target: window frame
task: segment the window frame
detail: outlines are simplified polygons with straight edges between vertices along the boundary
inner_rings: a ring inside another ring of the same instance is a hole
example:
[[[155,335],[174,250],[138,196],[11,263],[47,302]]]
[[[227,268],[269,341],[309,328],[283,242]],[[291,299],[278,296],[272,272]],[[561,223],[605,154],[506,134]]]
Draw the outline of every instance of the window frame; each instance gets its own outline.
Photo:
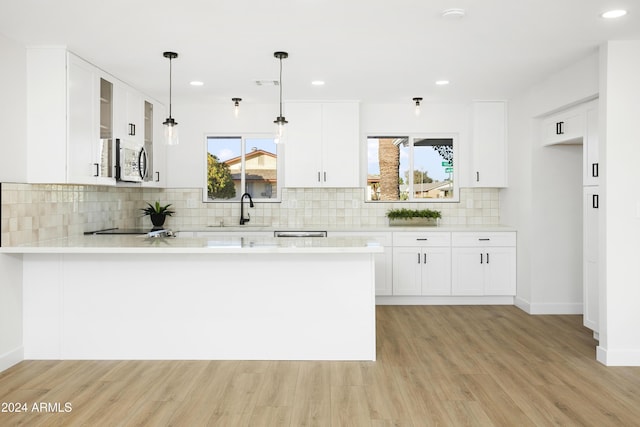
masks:
[[[247,189],[246,174],[247,139],[266,139],[275,140],[274,135],[267,133],[257,133],[247,132],[245,133],[206,133],[204,136],[204,157],[203,189],[202,198],[204,203],[231,203],[240,202],[240,199],[209,199],[208,194],[208,143],[210,138],[227,139],[241,139],[240,153],[241,161],[241,181],[240,188],[245,190],[241,194]],[[276,165],[277,169],[276,174],[276,187],[277,197],[271,198],[252,197],[253,202],[268,203],[281,203],[282,186],[284,174],[284,158],[282,145],[274,142],[276,149]]]
[[[460,137],[458,132],[374,132],[370,132],[365,135],[365,151],[364,184],[364,189],[365,203],[371,203],[375,204],[384,203],[459,203],[460,199],[459,166]],[[371,138],[408,138],[409,143],[409,191],[410,197],[406,200],[368,200],[368,173],[369,175],[368,143]],[[413,197],[413,180],[414,162],[415,158],[414,153],[414,141],[424,139],[452,139],[453,153],[453,196],[450,198],[436,198],[426,199]]]

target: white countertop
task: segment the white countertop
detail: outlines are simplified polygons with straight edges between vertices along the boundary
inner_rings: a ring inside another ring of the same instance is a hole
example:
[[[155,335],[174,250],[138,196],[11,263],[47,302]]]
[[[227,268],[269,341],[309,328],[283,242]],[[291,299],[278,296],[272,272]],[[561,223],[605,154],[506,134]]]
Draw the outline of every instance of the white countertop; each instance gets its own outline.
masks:
[[[351,232],[357,233],[376,232],[386,232],[409,231],[423,232],[427,231],[442,232],[504,232],[517,231],[514,227],[503,225],[451,225],[429,226],[420,227],[416,226],[351,226],[347,227],[325,226],[321,225],[315,226],[303,226],[297,227],[293,226],[238,225],[231,226],[186,226],[174,228],[175,232],[247,232],[245,233],[257,232],[292,231],[290,230],[303,231]]]
[[[89,235],[44,241],[22,246],[0,248],[0,253],[147,253],[188,253],[223,254],[240,253],[244,254],[257,253],[377,253],[385,251],[381,244],[374,239],[341,237],[327,238],[283,238],[261,237],[176,237],[163,237],[149,238],[143,235]]]

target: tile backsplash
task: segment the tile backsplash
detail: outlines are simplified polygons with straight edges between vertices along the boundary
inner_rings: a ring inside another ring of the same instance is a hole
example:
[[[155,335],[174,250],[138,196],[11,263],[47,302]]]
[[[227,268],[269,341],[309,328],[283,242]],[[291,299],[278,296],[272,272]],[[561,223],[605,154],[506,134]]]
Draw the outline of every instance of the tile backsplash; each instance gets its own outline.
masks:
[[[166,226],[174,229],[224,225],[237,226],[240,216],[240,206],[238,202],[201,203],[202,189],[161,189],[80,185],[28,184],[2,183],[1,228],[1,242],[4,247],[81,234],[86,231],[115,227],[126,228],[151,227],[149,219],[141,216],[139,211],[149,202],[159,200],[162,204],[171,203],[176,211],[175,215],[167,219]],[[442,211],[441,225],[496,225],[500,223],[499,210],[499,189],[467,188],[460,189],[460,203],[365,203],[363,188],[332,188],[324,189],[302,188],[284,188],[282,192],[282,200],[278,203],[256,203],[254,208],[249,209],[252,226],[299,227],[319,226],[343,228],[382,227],[387,225],[386,211],[392,208],[430,208]]]

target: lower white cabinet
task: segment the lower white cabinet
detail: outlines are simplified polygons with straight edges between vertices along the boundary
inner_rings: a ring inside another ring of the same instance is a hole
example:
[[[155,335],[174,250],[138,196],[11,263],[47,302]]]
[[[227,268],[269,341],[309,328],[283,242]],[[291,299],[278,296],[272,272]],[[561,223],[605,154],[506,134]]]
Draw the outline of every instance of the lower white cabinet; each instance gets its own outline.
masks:
[[[451,295],[451,251],[449,247],[394,247],[393,252],[393,295]]]
[[[516,295],[516,237],[514,232],[497,232],[487,233],[465,232],[453,232],[452,237],[452,281],[451,285],[452,295],[480,296],[487,295]]]

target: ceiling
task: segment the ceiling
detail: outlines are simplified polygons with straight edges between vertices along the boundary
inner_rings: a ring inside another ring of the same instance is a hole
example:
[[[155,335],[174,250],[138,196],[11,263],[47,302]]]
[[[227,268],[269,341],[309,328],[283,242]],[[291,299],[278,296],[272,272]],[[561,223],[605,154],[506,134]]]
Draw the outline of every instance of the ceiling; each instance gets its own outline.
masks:
[[[180,54],[173,62],[173,103],[231,103],[231,97],[242,97],[244,103],[277,103],[279,90],[273,86],[257,86],[254,80],[278,80],[278,63],[272,53],[282,49],[290,54],[283,62],[283,98],[312,100],[345,99],[376,103],[409,103],[413,97],[423,97],[425,102],[463,102],[473,99],[494,99],[509,98],[550,74],[593,52],[605,40],[640,39],[640,3],[636,0],[241,0],[0,0],[0,33],[25,45],[61,45],[150,95],[166,102],[168,98],[169,61],[161,54],[169,49]],[[629,14],[617,20],[605,20],[599,16],[602,11],[623,7]],[[460,19],[444,19],[440,12],[450,8],[463,8],[466,15]],[[441,79],[450,80],[449,86],[437,86],[434,82]],[[324,80],[325,86],[311,86],[311,80]],[[205,83],[195,88],[188,83],[194,79]]]

